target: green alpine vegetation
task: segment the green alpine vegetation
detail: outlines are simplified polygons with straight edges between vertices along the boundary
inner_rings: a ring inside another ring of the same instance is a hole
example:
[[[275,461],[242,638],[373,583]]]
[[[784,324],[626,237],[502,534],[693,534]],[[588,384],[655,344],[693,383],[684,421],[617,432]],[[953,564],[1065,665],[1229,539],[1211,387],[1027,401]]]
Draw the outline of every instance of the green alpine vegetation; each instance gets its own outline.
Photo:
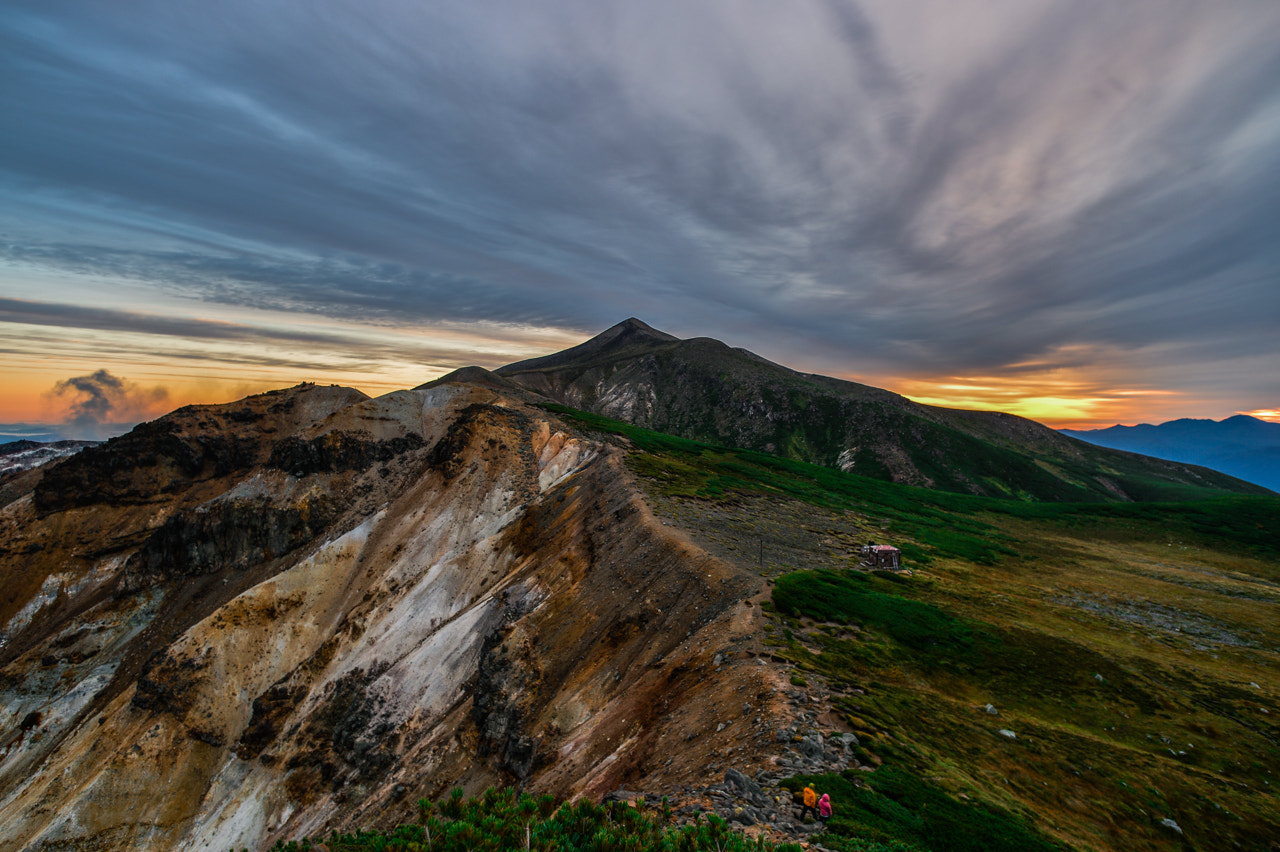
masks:
[[[796,792],[811,784],[841,804],[838,812],[834,813],[821,840],[823,846],[842,852],[929,852],[1064,852],[1067,846],[1040,836],[1028,821],[999,808],[958,800],[908,769],[890,765],[859,779],[856,772],[849,775],[800,775],[786,781],[784,786]]]
[[[331,852],[512,852],[519,849],[534,852],[801,852],[796,844],[777,845],[748,838],[713,814],[697,819],[693,825],[676,827],[667,801],[649,807],[642,799],[633,806],[622,803],[600,806],[585,800],[557,805],[552,796],[516,795],[512,788],[489,788],[479,797],[465,798],[460,788],[438,804],[426,799],[419,802],[419,822],[400,826],[392,832],[334,833],[323,841]],[[320,841],[304,840],[277,843],[273,850],[297,852],[314,848]]]
[[[821,843],[838,850],[892,849],[909,852],[979,849],[1267,850],[1280,835],[1280,702],[1280,498],[1238,496],[1172,503],[1031,503],[913,488],[761,453],[692,441],[558,408],[586,433],[617,443],[659,513],[690,532],[707,549],[773,580],[765,632],[774,654],[792,664],[791,683],[828,685],[845,727],[859,736],[859,759],[877,769],[809,779],[834,796],[836,815]],[[869,541],[897,545],[908,573],[870,572],[859,565],[859,546]]]

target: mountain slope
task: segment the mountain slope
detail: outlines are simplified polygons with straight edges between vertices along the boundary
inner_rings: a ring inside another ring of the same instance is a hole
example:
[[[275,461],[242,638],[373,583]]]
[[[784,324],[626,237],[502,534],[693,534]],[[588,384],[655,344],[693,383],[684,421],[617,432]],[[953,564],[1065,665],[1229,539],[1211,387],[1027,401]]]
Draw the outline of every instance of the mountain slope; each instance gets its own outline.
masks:
[[[553,416],[482,384],[449,384],[370,399],[351,389],[302,386],[222,406],[191,406],[49,468],[32,471],[0,509],[0,845],[5,849],[267,848],[279,837],[402,820],[405,801],[498,783],[593,797],[627,783],[684,777],[711,761],[707,753],[734,739],[704,737],[706,705],[730,706],[748,696],[765,719],[777,712],[773,669],[747,665],[758,610],[741,603],[760,589],[760,578],[712,558],[654,520],[620,462],[620,450],[576,436]],[[753,751],[740,749],[743,768],[754,770]]]
[[[1280,423],[1271,423],[1245,415],[1238,415],[1219,421],[1192,419],[1182,419],[1157,425],[1145,424],[1130,427],[1120,425],[1098,430],[1060,430],[1064,434],[1100,446],[1209,467],[1280,492]]]
[[[691,439],[758,450],[886,480],[955,492],[1048,501],[1184,499],[1220,493],[1266,493],[1263,489],[1208,469],[1094,447],[1071,439],[1033,421],[994,412],[961,411],[922,405],[890,392],[838,379],[797,372],[706,337],[681,341],[631,318],[576,348],[499,368],[496,375],[569,406]]]
[[[878,841],[903,852],[1045,848],[1025,842],[1024,820],[1072,850],[1272,849],[1280,831],[1280,804],[1273,792],[1280,759],[1280,627],[1273,616],[1280,601],[1280,497],[1231,497],[1179,503],[1046,504],[973,497],[880,482],[753,452],[699,444],[581,413],[576,418],[591,433],[617,434],[631,449],[628,458],[659,517],[690,531],[697,543],[729,562],[756,567],[773,581],[766,644],[797,668],[790,682],[833,693],[833,714],[850,725],[877,771],[834,774],[797,768],[788,790],[812,782],[837,802],[825,849],[859,849]],[[900,545],[910,576],[857,569],[860,545],[870,540]]]
[[[670,799],[678,820],[704,809],[780,838],[803,837],[787,791],[813,775],[839,796],[828,849],[861,840],[902,840],[904,852],[945,852],[964,836],[988,849],[1172,850],[1183,847],[1264,848],[1280,827],[1270,775],[1277,763],[1278,498],[1242,497],[1172,504],[1047,504],[985,498],[903,486],[755,452],[706,445],[561,408],[479,369],[469,379],[369,398],[351,389],[305,385],[220,406],[190,406],[99,446],[8,480],[0,506],[0,849],[24,850],[269,849],[276,840],[390,826],[414,816],[414,801],[498,784],[592,800],[620,787]],[[855,568],[868,538],[899,544],[913,576],[871,577]]]

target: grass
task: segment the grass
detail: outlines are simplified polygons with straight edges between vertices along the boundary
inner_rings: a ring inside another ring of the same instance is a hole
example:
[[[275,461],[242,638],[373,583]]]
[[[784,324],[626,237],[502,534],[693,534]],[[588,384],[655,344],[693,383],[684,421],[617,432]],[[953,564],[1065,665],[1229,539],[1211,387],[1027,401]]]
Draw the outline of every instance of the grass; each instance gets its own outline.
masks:
[[[997,499],[905,486],[754,451],[720,447],[660,433],[557,405],[546,408],[592,432],[623,437],[639,452],[630,457],[634,472],[653,481],[666,496],[719,500],[751,495],[789,498],[831,510],[859,510],[884,520],[894,533],[906,537],[916,559],[955,558],[986,566],[1018,554],[1014,540],[1000,528],[1003,518],[1025,520],[1118,541],[1138,537],[1147,540],[1160,535],[1280,562],[1280,497],[1227,497],[1175,502],[1139,503],[1052,503]]]
[[[846,572],[794,572],[776,582],[774,604],[781,615],[860,626],[860,632],[796,631],[780,651],[811,678],[817,673],[839,690],[859,687],[867,694],[845,696],[836,703],[848,719],[856,720],[865,744],[891,767],[945,779],[938,791],[964,792],[990,807],[1038,814],[1044,830],[1083,848],[1179,849],[1187,839],[1161,824],[1166,817],[1193,826],[1204,848],[1217,848],[1208,838],[1239,844],[1234,848],[1263,849],[1280,824],[1280,808],[1270,790],[1280,764],[1276,725],[1257,711],[1260,690],[1231,683],[1243,675],[1239,658],[1263,653],[1257,648],[1223,664],[1226,649],[1192,656],[1186,647],[1140,646],[1108,624],[1095,623],[1073,636],[1058,635],[1050,622],[1031,628],[1010,617],[1019,613],[987,609],[981,621],[938,583],[918,579],[892,583]],[[1254,661],[1250,674],[1275,684],[1275,653]],[[999,729],[1014,729],[1017,739],[1004,738]],[[980,709],[994,701],[997,716]]]
[[[822,620],[872,625],[894,641],[927,657],[944,656],[953,658],[970,652],[980,634],[971,623],[953,616],[933,605],[879,590],[893,583],[875,575],[827,571],[796,571],[780,577],[774,587],[772,601],[778,611],[795,615],[805,615]]]
[[[976,497],[906,487],[761,454],[673,438],[589,415],[561,411],[585,430],[630,446],[628,463],[658,505],[678,511],[680,525],[714,543],[736,528],[749,543],[720,551],[753,570],[757,565],[751,532],[781,517],[799,519],[785,555],[794,568],[776,579],[766,643],[797,666],[796,678],[832,687],[839,711],[859,735],[866,761],[883,760],[880,770],[828,781],[840,791],[829,849],[961,850],[972,837],[999,849],[1002,842],[1101,850],[1270,849],[1280,831],[1280,808],[1273,788],[1280,783],[1280,622],[1280,498],[1232,497],[1173,503],[1044,503]],[[869,538],[900,546],[912,577],[871,575],[855,570],[855,545]]]
[[[875,773],[848,772],[841,775],[800,775],[786,781],[783,785],[796,792],[808,783],[841,804],[834,810],[822,845],[845,852],[862,852],[871,843],[908,852],[1063,852],[1066,846],[1042,837],[1026,819],[996,807],[959,800],[905,767],[887,766]]]

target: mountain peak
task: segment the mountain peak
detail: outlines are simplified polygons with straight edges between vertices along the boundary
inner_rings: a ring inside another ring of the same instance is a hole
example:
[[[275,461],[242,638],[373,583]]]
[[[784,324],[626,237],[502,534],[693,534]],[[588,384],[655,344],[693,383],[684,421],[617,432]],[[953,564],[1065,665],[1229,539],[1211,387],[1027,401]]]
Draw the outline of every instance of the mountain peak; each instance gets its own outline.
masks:
[[[619,349],[631,345],[647,345],[673,343],[678,343],[681,339],[653,328],[635,317],[631,317],[613,326],[583,343],[559,353],[518,362],[498,368],[495,372],[501,375],[509,375],[532,370],[544,370],[575,362],[581,358]]]
[[[646,323],[635,317],[631,317],[615,325],[598,335],[591,340],[606,342],[625,335],[650,338],[668,342],[679,341],[677,337],[653,328]]]

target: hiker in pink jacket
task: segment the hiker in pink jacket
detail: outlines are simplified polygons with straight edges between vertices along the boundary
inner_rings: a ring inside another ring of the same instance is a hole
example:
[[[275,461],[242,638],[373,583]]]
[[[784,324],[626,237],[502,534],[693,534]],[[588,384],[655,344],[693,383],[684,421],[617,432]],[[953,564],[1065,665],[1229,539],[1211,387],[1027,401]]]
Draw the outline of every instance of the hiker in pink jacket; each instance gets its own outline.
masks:
[[[819,800],[818,805],[819,819],[824,822],[830,819],[832,815],[832,808],[829,794],[824,793]]]

